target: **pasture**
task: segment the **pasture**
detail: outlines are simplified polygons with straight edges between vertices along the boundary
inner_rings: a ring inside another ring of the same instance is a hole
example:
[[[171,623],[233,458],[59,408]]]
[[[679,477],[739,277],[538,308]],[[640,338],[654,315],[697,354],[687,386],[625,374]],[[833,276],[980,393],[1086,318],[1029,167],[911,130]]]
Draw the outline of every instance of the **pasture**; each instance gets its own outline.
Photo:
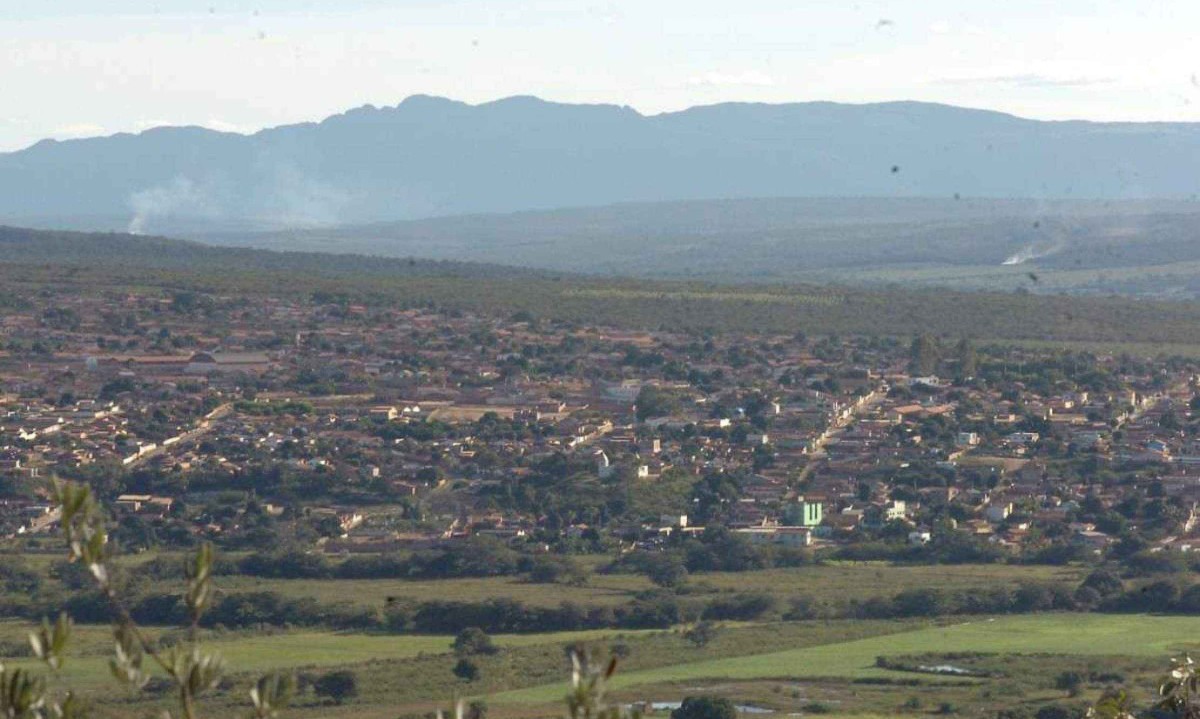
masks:
[[[790,597],[803,596],[818,600],[854,598],[890,597],[904,590],[936,586],[949,590],[988,588],[1000,583],[1044,583],[1075,587],[1083,578],[1082,569],[1075,567],[1000,565],[896,566],[881,563],[832,563],[819,565],[740,572],[712,572],[691,575],[689,596],[705,596],[733,592],[765,592],[777,598],[782,606]],[[377,579],[353,580],[309,580],[267,579],[241,576],[219,577],[216,583],[225,591],[276,591],[291,597],[311,597],[323,602],[353,602],[361,605],[382,607],[390,596],[418,601],[439,600],[479,601],[494,598],[507,598],[538,606],[556,606],[567,600],[582,605],[614,605],[628,603],[636,593],[654,588],[651,582],[642,575],[594,573],[583,586],[532,583],[523,577],[499,577],[429,580]]]
[[[941,626],[932,626],[855,640],[750,655],[676,664],[642,671],[627,672],[617,676],[613,687],[624,688],[661,683],[686,681],[791,678],[819,678],[856,679],[895,676],[896,672],[875,667],[875,657],[927,653],[977,652],[1003,654],[1049,654],[1079,656],[1121,655],[1164,658],[1185,649],[1200,647],[1200,617],[1183,617],[1055,613],[994,618],[973,618]],[[534,703],[551,701],[561,693],[561,687],[547,686],[508,692],[493,697],[493,702]]]
[[[680,631],[570,632],[493,637],[505,651],[479,659],[481,678],[469,684],[453,678],[450,636],[399,636],[303,631],[263,634],[208,635],[205,645],[225,656],[231,671],[243,677],[209,699],[215,708],[244,706],[244,676],[273,669],[323,671],[332,667],[349,667],[360,677],[360,697],[343,707],[326,706],[308,697],[300,700],[295,716],[391,716],[424,712],[458,695],[484,697],[498,717],[554,715],[565,692],[567,666],[563,647],[584,641],[604,653],[620,646],[625,658],[612,686],[619,699],[672,701],[690,693],[714,691],[782,712],[822,703],[825,711],[857,715],[900,711],[902,701],[931,708],[943,704],[996,707],[1020,703],[1035,706],[1064,698],[1052,685],[1058,671],[1106,668],[1128,678],[1140,691],[1171,654],[1200,646],[1200,617],[1052,613],[1001,617],[972,617],[941,621],[826,621],[725,625],[707,646],[693,646]],[[130,699],[112,687],[103,650],[104,627],[80,627],[80,654],[67,664],[62,680],[94,696],[105,710],[127,709]],[[1004,669],[991,679],[964,679],[880,668],[875,660],[944,655],[955,661],[975,661]],[[0,625],[0,638],[14,642],[29,626],[8,621]],[[1089,685],[1085,692],[1098,694],[1099,685]]]

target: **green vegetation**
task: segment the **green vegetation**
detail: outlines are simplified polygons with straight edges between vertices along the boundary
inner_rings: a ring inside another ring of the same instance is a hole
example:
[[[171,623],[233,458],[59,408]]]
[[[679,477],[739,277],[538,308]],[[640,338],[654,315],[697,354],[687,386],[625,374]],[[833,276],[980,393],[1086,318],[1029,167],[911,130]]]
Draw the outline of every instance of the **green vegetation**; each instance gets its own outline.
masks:
[[[1024,582],[1042,583],[1074,588],[1084,576],[1078,567],[1029,566],[1000,564],[988,565],[897,566],[881,563],[836,563],[740,572],[708,572],[694,576],[688,596],[706,597],[739,592],[771,592],[784,604],[789,597],[804,595],[820,602],[855,596],[863,600],[934,585],[947,590],[981,589]],[[291,597],[311,597],[323,602],[347,600],[366,606],[383,606],[389,597],[402,597],[419,602],[449,596],[465,601],[480,601],[492,598],[506,598],[536,606],[552,607],[568,602],[614,605],[632,600],[636,594],[653,588],[652,582],[642,575],[593,573],[585,586],[533,584],[521,577],[466,578],[425,581],[376,579],[344,580],[265,579],[239,576],[221,577],[221,587],[227,591],[276,591]]]
[[[9,230],[0,277],[8,293],[45,291],[72,293],[130,288],[317,297],[332,302],[441,307],[448,310],[472,310],[622,327],[697,331],[750,330],[767,333],[902,335],[930,334],[985,339],[1103,343],[1151,343],[1157,346],[1200,345],[1200,309],[1194,303],[1145,302],[1123,299],[902,289],[838,289],[799,285],[734,286],[692,282],[663,282],[570,278],[500,267],[232,249],[137,238],[53,233],[49,243],[41,233]]]
[[[205,648],[191,662],[217,656],[240,671],[267,672],[256,685],[279,696],[285,688],[280,672],[298,671],[303,689],[298,714],[344,706],[356,716],[383,716],[399,710],[416,711],[444,698],[458,681],[473,692],[490,694],[490,704],[520,712],[555,703],[562,695],[563,647],[593,646],[590,651],[622,658],[623,672],[608,682],[618,697],[631,698],[678,692],[680,687],[719,683],[725,692],[770,706],[799,706],[808,713],[826,713],[840,701],[855,714],[867,709],[887,709],[888,696],[874,688],[903,686],[922,695],[908,706],[938,706],[944,714],[960,703],[1012,705],[1018,698],[1048,707],[1053,697],[1093,695],[1099,685],[1140,677],[1149,669],[1136,659],[1189,648],[1185,640],[1200,631],[1200,617],[1162,617],[1139,615],[1042,614],[1000,618],[976,617],[939,623],[904,621],[834,621],[720,625],[704,622],[659,632],[580,632],[491,637],[473,628],[452,636],[388,636],[318,632],[267,634],[197,635]],[[87,627],[81,656],[69,655],[69,682],[106,706],[123,701],[105,688],[108,665],[99,648],[100,630]],[[246,675],[234,674],[227,683],[205,679],[196,693],[207,692],[206,707],[237,707]],[[139,629],[141,639],[124,647],[128,657],[155,651],[167,657],[193,640]],[[947,662],[968,665],[969,679],[922,678],[933,672],[923,667]],[[873,566],[835,566],[822,569],[886,581],[892,568]],[[804,682],[806,689],[764,698],[762,682]],[[976,583],[1024,568],[977,567],[962,580]],[[142,669],[139,659],[123,669],[149,687],[162,670]],[[210,590],[189,581],[188,605],[200,602]],[[850,701],[842,688],[848,684],[865,688]],[[84,547],[81,559],[93,563],[95,548]],[[161,705],[165,699],[150,690],[146,702]],[[993,657],[1017,657],[1016,665],[989,660]],[[11,666],[23,669],[33,660],[20,658]],[[1105,577],[1092,575],[1088,586],[1102,584]],[[198,561],[192,576],[208,576]],[[21,630],[10,622],[3,630],[10,635]],[[1086,658],[1102,658],[1104,672]],[[770,570],[776,578],[788,576],[786,570]]]
[[[1088,656],[1112,655],[1158,657],[1200,646],[1200,629],[1200,617],[1117,616],[1103,615],[1049,614],[999,618],[980,618],[875,637],[744,656],[682,663],[656,669],[623,673],[614,682],[615,689],[678,681],[753,679],[785,677],[800,678],[874,679],[894,676],[893,672],[876,666],[876,657],[928,653],[973,652],[1012,654],[1050,654]],[[553,685],[503,693],[493,698],[495,702],[536,703],[550,700],[558,693]]]

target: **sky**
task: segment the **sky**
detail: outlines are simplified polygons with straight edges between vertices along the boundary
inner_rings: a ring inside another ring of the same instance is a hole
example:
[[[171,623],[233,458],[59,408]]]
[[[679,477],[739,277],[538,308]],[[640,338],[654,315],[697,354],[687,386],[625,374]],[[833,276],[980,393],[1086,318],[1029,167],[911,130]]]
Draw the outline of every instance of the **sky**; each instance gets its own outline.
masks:
[[[394,105],[411,94],[433,94],[475,103],[512,95],[535,95],[553,101],[626,104],[647,115],[725,101],[779,102],[920,100],[999,110],[1031,118],[1154,121],[1200,121],[1200,3],[1193,0],[635,0],[1,0],[0,5],[0,152],[19,149],[46,137],[65,139],[148,129],[160,125],[194,125],[239,132],[323,118],[364,104]]]

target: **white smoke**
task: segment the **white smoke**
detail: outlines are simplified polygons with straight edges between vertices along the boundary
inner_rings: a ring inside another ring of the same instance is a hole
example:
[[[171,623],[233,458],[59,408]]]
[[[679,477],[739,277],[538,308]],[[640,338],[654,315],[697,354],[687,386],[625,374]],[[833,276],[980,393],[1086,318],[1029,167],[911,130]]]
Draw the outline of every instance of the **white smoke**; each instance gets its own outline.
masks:
[[[326,226],[336,224],[343,209],[351,199],[349,193],[315,179],[288,165],[260,166],[250,182],[237,183],[210,176],[202,184],[182,175],[166,183],[135,192],[127,200],[132,213],[127,229],[130,234],[178,230],[180,223],[247,223],[262,229],[300,228]]]
[[[128,232],[132,234],[143,234],[149,221],[166,217],[184,210],[195,210],[206,205],[204,193],[188,178],[179,176],[167,184],[142,190],[131,195],[129,202],[133,215],[128,225]]]
[[[1055,242],[1054,245],[1039,247],[1036,245],[1030,245],[1021,248],[1021,251],[1011,255],[1000,264],[1005,265],[1024,264],[1032,260],[1050,256],[1064,250],[1068,246],[1062,242]]]
[[[1022,264],[1036,258],[1037,254],[1033,246],[1031,245],[1010,256],[1001,263],[1006,266]]]
[[[349,194],[329,184],[311,177],[288,165],[273,167],[264,200],[264,205],[260,219],[264,224],[276,227],[318,227],[336,224],[342,210],[350,200]]]
[[[1061,238],[1049,243],[1031,243],[1001,262],[1005,266],[1020,265],[1037,259],[1044,258],[1058,253],[1067,248],[1067,242]]]

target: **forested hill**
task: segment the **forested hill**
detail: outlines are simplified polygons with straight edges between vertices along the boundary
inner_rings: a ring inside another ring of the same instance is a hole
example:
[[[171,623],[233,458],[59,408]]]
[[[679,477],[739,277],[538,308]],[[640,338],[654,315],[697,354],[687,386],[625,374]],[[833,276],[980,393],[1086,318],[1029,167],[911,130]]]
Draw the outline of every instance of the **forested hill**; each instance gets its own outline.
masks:
[[[520,96],[477,105],[418,95],[393,107],[363,107],[313,123],[284,126],[244,136],[187,126],[65,142],[45,141],[18,152],[0,154],[0,219],[14,225],[68,219],[76,229],[125,229],[172,234],[202,226],[288,228],[629,202],[758,197],[878,197],[1187,198],[1200,193],[1200,123],[1110,123],[1033,121],[1001,113],[914,102],[853,105],[819,102],[772,105],[728,103],[648,116],[627,107],[559,104]]]
[[[116,233],[94,233],[37,230],[0,226],[0,263],[66,266],[105,266],[201,272],[235,271],[239,272],[268,271],[327,277],[400,277],[449,276],[469,278],[488,278],[535,277],[561,274],[489,264],[408,258],[383,258],[363,255],[276,251],[234,247],[215,247],[191,241]]]
[[[282,249],[438,258],[509,264],[597,275],[708,280],[722,282],[802,282],[876,285],[894,283],[1083,294],[1130,294],[1148,297],[1200,297],[1200,201],[1099,201],[993,200],[966,198],[779,198],[627,204],[533,212],[463,216],[317,230],[197,235],[197,239],[216,243]]]

